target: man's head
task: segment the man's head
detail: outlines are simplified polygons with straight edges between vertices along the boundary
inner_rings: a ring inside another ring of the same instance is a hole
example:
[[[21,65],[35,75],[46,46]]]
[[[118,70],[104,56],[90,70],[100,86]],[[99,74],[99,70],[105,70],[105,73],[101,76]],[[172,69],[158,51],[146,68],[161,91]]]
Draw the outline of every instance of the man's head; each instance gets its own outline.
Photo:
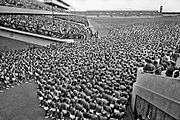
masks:
[[[172,60],[171,59],[170,63],[172,66],[176,66],[176,62]]]
[[[154,60],[153,63],[154,65],[158,65],[158,61]]]
[[[146,58],[145,57],[145,62],[149,64],[149,63],[153,63],[152,62],[150,59]]]

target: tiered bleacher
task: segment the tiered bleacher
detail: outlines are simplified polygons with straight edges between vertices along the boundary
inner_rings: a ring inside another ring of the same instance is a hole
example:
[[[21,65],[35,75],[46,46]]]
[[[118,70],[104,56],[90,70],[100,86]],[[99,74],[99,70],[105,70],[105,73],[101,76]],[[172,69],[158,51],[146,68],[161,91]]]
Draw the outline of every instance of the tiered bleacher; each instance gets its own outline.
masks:
[[[34,13],[30,14],[31,13],[25,14],[17,14],[19,13],[13,14],[5,14],[1,13],[0,16],[0,26],[7,27],[13,29],[32,33],[62,39],[86,39],[86,31],[83,27],[88,25],[88,23],[86,17],[80,16],[73,16],[75,15],[70,16],[66,14],[66,16],[61,16],[56,14],[52,15],[34,15]],[[0,5],[2,6],[13,7],[18,7],[27,9],[28,7],[29,9],[46,10],[48,11],[52,10],[52,7],[36,0],[2,0]],[[55,7],[53,8],[55,11],[59,11],[63,11]]]
[[[51,15],[19,15],[1,14],[0,17],[0,26],[6,27],[18,30],[29,32],[36,34],[38,34],[56,38],[65,39],[86,39],[86,35],[85,30],[83,25],[79,25],[78,23],[73,23],[66,20],[60,19],[58,15],[57,16],[54,20]],[[68,19],[67,17],[66,19]]]
[[[52,9],[52,7],[49,5],[44,4],[44,3],[37,0],[1,0],[0,3],[1,6],[13,7],[24,8],[33,9],[42,10],[51,11]],[[57,12],[65,12],[65,11],[59,8],[55,7],[54,6],[53,10]]]
[[[86,17],[85,16],[81,16],[71,15],[67,16],[63,15],[65,16],[55,16],[58,18],[65,20],[74,22],[84,24],[82,25],[88,26],[89,24]]]

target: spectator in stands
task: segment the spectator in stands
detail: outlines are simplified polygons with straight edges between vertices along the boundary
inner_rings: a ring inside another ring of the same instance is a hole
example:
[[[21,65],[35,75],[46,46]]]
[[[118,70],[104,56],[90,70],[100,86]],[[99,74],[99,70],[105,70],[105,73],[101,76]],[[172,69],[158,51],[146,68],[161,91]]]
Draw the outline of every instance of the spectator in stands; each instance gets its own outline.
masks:
[[[179,53],[178,53],[175,51],[174,50],[170,57],[171,60],[177,62],[177,60],[179,57]]]
[[[86,31],[83,25],[81,25],[78,23],[73,22],[69,22],[58,17],[54,20],[54,22],[57,24],[51,24],[53,23],[53,20],[50,15],[0,15],[0,25],[6,27],[8,27],[14,29],[25,31],[38,34],[44,35],[56,38],[65,39],[86,39]],[[85,17],[83,20],[85,21]]]
[[[148,73],[149,73],[153,74],[155,71],[155,66],[153,65],[151,60],[147,58],[145,59],[146,63],[145,66],[143,68],[143,72]]]
[[[154,60],[153,63],[153,64],[155,68],[155,74],[157,75],[161,75],[161,72],[163,68],[162,67],[158,62],[159,61]]]
[[[0,3],[0,5],[4,6],[13,7],[23,8],[34,9],[41,10],[52,11],[52,8],[50,5],[45,4],[42,2],[35,0],[1,0]],[[57,12],[66,12],[65,10],[55,7],[54,6],[53,10]]]
[[[161,58],[160,61],[160,66],[161,64],[163,68],[162,69],[163,71],[167,70],[167,68],[170,64],[170,63],[167,59]]]
[[[173,72],[176,70],[178,70],[178,68],[176,66],[176,62],[171,60],[170,62],[170,66],[167,68],[166,75],[168,77],[172,77],[173,76]]]

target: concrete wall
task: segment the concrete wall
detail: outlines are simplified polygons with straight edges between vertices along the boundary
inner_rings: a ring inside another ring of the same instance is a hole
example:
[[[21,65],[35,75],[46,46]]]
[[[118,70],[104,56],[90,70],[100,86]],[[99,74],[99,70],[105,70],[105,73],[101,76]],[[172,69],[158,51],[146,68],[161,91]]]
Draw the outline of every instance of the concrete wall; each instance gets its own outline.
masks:
[[[17,40],[4,37],[1,37],[0,35],[0,51],[12,50],[25,49],[29,47],[29,45],[37,46],[39,45],[34,44],[30,44],[26,42],[19,41]]]
[[[54,41],[49,39],[49,40],[46,38],[44,38],[38,35],[22,31],[20,31],[16,30],[3,27],[0,27],[0,36],[8,38],[15,40],[18,40],[22,42],[28,42],[26,43],[36,44],[42,46],[46,46],[53,42]]]
[[[34,44],[41,46],[46,46],[54,42],[56,43],[59,42],[74,42],[74,40],[72,39],[59,39],[50,37],[37,34],[26,32],[17,30],[4,27],[1,27],[0,25],[0,36],[2,37],[9,38],[15,40],[16,40],[27,43]]]
[[[146,73],[142,74],[143,73],[138,72],[137,81],[133,86],[132,101],[132,109],[134,110],[135,101],[136,99],[136,95],[140,96],[141,97],[145,100],[149,102],[161,110],[168,114],[174,118],[178,120],[180,119],[180,79],[177,79],[166,77],[155,75],[150,74]]]

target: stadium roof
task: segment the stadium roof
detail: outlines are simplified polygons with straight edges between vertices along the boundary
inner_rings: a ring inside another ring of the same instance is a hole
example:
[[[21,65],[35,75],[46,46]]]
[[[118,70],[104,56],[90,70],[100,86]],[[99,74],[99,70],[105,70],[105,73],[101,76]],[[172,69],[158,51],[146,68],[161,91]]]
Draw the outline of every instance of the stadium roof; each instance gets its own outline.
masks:
[[[70,5],[69,5],[61,0],[44,0],[44,3],[51,5],[54,5],[62,9],[68,10],[69,8],[70,10]]]
[[[69,7],[71,6],[67,3],[61,0],[56,0],[58,1]]]
[[[64,6],[56,4],[57,3],[50,2],[52,3],[47,3],[45,4],[56,6],[59,8],[66,10],[68,10],[68,8]]]

